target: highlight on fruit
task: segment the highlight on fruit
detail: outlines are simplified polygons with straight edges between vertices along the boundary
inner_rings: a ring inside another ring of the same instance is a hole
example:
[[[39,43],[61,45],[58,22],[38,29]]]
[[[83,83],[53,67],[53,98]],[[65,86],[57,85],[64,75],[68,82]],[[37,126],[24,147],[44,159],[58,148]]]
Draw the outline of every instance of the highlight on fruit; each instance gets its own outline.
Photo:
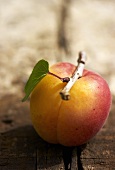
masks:
[[[48,62],[44,60],[40,60],[35,66],[26,84],[25,89],[25,96],[21,101],[26,101],[31,93],[30,102],[30,113],[33,125],[36,131],[41,138],[50,143],[59,144],[66,146],[78,146],[84,144],[92,138],[98,133],[105,123],[110,112],[111,104],[112,99],[110,90],[108,85],[106,81],[98,74],[94,72],[84,69],[85,64],[86,60],[86,56],[85,52],[80,52],[78,58],[77,62],[77,66],[73,64],[66,62],[60,62],[55,64],[50,67]]]

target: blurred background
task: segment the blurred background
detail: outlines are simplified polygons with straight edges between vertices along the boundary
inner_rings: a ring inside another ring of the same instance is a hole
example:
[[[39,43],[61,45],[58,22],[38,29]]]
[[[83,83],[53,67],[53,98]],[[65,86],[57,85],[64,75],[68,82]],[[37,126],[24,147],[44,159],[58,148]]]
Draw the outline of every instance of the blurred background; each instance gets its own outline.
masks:
[[[55,62],[64,61],[76,63],[79,51],[85,50],[87,54],[87,60],[85,68],[95,71],[102,75],[105,78],[109,85],[113,96],[115,95],[115,15],[114,17],[115,9],[115,0],[43,0],[0,0],[0,130],[3,131],[13,127],[14,126],[22,125],[22,119],[24,124],[30,122],[30,118],[28,117],[29,107],[29,102],[21,103],[21,100],[25,93],[23,93],[25,84],[34,66],[38,60],[43,59],[47,60],[52,66]],[[23,118],[24,113],[25,117]]]

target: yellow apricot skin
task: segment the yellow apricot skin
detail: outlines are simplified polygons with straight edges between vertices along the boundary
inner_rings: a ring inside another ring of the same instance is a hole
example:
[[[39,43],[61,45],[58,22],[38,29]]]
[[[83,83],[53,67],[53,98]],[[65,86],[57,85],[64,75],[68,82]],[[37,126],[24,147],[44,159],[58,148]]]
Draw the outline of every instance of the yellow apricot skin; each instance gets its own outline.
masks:
[[[33,91],[31,96],[30,103],[30,111],[33,124],[35,129],[41,138],[50,143],[61,144],[67,146],[77,146],[85,143],[93,137],[101,128],[104,124],[108,116],[110,110],[111,102],[111,94],[108,86],[105,80],[100,76],[90,71],[84,70],[82,78],[78,79],[73,86],[70,91],[71,98],[67,101],[62,100],[59,92],[63,89],[66,84],[62,82],[57,78],[51,75],[47,74],[38,84]],[[75,66],[71,64],[67,63],[57,63],[50,68],[50,71],[62,77],[71,76],[75,70]]]
[[[33,92],[31,98],[30,103],[30,107],[33,124],[34,125],[36,130],[41,137],[45,140],[52,143],[58,143],[57,138],[57,125],[59,110],[61,103],[62,100],[61,99],[59,93],[61,88],[62,89],[64,86],[64,84],[54,77],[50,75],[45,76],[43,79],[37,86]]]

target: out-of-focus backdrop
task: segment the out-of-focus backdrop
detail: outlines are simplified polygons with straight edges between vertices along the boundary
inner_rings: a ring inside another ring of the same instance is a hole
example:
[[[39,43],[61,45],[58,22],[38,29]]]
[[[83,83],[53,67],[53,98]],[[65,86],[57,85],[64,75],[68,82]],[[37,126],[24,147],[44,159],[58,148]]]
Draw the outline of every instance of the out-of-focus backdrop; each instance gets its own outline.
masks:
[[[7,116],[12,114],[11,108],[13,104],[17,101],[16,108],[20,110],[19,102],[24,94],[23,92],[24,86],[31,72],[33,67],[37,61],[43,58],[47,60],[51,64],[61,61],[67,61],[72,63],[76,63],[78,52],[82,50],[86,51],[87,55],[87,62],[85,68],[94,70],[102,75],[107,81],[110,87],[112,94],[115,95],[115,0],[46,0],[0,0],[0,101],[1,109],[9,104],[9,108],[6,112],[9,114]],[[13,96],[13,103],[10,102],[10,96]],[[1,111],[2,114],[5,110]]]

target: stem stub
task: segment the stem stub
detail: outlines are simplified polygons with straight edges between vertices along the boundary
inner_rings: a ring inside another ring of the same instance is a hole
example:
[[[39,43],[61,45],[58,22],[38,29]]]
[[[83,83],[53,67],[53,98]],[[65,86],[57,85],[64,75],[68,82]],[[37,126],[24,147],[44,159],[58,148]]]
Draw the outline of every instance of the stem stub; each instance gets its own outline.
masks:
[[[77,66],[75,71],[74,72],[72,76],[64,88],[60,93],[62,99],[65,100],[69,100],[70,98],[70,90],[76,81],[81,77],[82,77],[83,72],[86,59],[86,53],[84,52],[80,52],[79,55],[79,57],[77,61],[78,62],[78,66]]]

